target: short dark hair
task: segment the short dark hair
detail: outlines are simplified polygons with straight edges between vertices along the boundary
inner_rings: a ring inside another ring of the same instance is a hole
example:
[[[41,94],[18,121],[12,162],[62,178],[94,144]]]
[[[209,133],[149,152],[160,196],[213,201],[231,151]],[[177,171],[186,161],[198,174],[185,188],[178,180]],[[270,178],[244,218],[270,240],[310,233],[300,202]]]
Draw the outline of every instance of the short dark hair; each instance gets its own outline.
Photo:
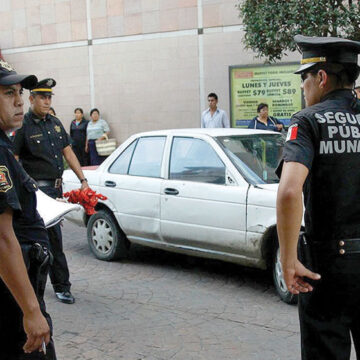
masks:
[[[267,107],[268,109],[268,104],[264,103],[260,103],[257,108],[257,109],[258,114],[263,108]]]
[[[92,110],[91,108],[90,115],[91,116],[93,112],[97,112],[100,116],[100,112],[97,108],[93,108]]]
[[[360,68],[357,64],[349,63],[319,63],[310,69],[309,72],[312,74],[316,74],[320,70],[324,70],[329,76],[333,75],[336,79],[335,85],[340,88],[342,88],[345,86],[352,86],[355,82],[358,77],[360,72]]]
[[[79,107],[77,107],[76,109],[75,107],[74,113],[76,113],[76,111],[80,111],[83,115],[83,109]]]
[[[213,93],[209,93],[208,95],[208,99],[210,97],[217,99],[215,100],[218,100],[218,98],[217,94]]]

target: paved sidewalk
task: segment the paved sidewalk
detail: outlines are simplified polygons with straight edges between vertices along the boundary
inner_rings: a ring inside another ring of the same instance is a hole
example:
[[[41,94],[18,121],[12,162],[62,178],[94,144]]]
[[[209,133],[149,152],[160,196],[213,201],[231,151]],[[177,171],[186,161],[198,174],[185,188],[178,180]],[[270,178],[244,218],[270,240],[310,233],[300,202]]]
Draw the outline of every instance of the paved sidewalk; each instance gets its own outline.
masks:
[[[95,359],[110,360],[124,359],[132,360],[255,360],[300,359],[297,308],[282,303],[276,295],[270,278],[263,272],[221,262],[194,258],[141,247],[134,247],[128,260],[120,262],[104,262],[94,259],[88,248],[85,230],[66,222],[63,228],[65,250],[67,255],[73,285],[72,291],[76,299],[75,305],[66,305],[56,301],[49,283],[45,293],[49,311],[53,317],[55,332],[54,336],[59,360]]]

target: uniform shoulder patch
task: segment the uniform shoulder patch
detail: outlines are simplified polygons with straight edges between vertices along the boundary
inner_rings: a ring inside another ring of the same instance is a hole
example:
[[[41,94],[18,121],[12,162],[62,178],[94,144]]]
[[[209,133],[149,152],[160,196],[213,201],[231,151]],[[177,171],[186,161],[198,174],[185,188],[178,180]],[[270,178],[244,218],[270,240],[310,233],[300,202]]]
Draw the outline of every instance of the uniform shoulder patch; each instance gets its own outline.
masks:
[[[13,186],[12,180],[8,169],[6,166],[0,166],[0,192],[4,192],[4,193],[11,189]]]
[[[286,140],[286,141],[295,140],[297,139],[298,126],[297,122],[296,124],[291,125],[288,129]]]
[[[54,127],[54,128],[56,132],[60,133],[61,131],[61,127],[57,125]]]

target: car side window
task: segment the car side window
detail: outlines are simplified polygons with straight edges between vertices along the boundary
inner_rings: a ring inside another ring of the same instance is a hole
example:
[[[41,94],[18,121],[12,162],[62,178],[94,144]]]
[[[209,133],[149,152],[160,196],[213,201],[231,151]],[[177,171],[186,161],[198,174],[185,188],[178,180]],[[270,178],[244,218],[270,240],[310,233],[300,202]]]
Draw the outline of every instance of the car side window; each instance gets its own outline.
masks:
[[[191,181],[218,184],[225,184],[225,166],[211,145],[201,139],[182,137],[174,137],[171,150],[169,178],[171,179]]]
[[[145,137],[139,138],[133,155],[131,161],[129,171],[129,175],[152,177],[160,177],[161,173],[161,167],[164,149],[166,138],[165,136],[154,136],[150,137]]]
[[[113,163],[110,167],[109,170],[110,173],[119,174],[124,174],[124,175],[128,173],[129,165],[135,146],[137,141],[135,140],[123,151]]]

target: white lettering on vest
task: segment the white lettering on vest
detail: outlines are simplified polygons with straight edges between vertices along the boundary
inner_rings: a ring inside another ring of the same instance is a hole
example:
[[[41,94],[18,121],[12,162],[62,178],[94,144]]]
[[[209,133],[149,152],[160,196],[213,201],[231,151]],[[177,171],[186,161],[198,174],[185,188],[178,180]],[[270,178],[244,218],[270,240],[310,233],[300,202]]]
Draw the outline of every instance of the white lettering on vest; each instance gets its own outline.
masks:
[[[329,138],[333,138],[333,135],[338,133],[338,131],[339,131],[337,126],[329,126],[328,129]]]

